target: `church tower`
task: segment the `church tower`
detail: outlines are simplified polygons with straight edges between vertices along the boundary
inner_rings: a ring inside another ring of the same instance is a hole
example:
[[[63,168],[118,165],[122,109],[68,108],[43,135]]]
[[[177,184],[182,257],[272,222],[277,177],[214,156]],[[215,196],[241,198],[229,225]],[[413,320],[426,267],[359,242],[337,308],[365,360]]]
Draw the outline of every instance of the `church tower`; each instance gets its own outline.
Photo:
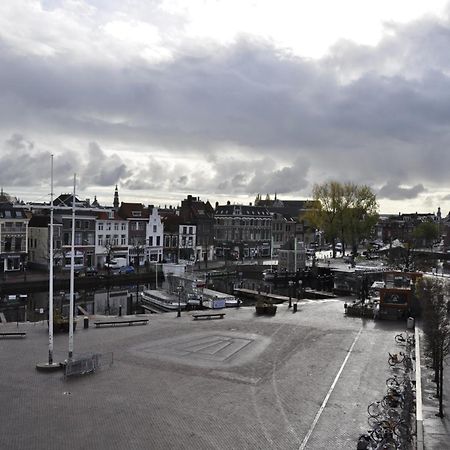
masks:
[[[119,209],[119,199],[118,188],[116,184],[115,189],[114,197],[113,206],[116,211]]]

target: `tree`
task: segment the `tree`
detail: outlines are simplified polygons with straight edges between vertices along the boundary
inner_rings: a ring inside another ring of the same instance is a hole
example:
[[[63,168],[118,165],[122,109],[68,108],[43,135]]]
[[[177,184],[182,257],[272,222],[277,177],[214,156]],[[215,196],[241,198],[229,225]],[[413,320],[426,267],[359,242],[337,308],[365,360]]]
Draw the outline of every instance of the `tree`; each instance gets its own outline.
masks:
[[[417,284],[417,295],[422,304],[423,318],[423,326],[428,352],[432,359],[432,365],[434,370],[436,386],[436,396],[439,400],[439,409],[438,416],[443,418],[443,367],[444,357],[448,354],[450,342],[450,323],[447,315],[448,311],[448,302],[449,286],[447,282],[441,279],[434,277],[423,277]]]
[[[316,207],[309,210],[304,216],[315,226],[323,230],[325,237],[332,245],[334,258],[336,254],[335,246],[337,239],[341,240],[344,253],[346,242],[350,243],[355,253],[358,245],[361,240],[370,236],[378,218],[378,206],[375,195],[368,186],[361,186],[351,183],[342,183],[335,181],[331,181],[321,184],[315,184],[313,188],[313,197]]]
[[[431,221],[426,221],[419,224],[415,229],[413,233],[413,237],[415,241],[420,242],[429,247],[432,248],[433,244],[439,237],[439,229],[437,224]]]

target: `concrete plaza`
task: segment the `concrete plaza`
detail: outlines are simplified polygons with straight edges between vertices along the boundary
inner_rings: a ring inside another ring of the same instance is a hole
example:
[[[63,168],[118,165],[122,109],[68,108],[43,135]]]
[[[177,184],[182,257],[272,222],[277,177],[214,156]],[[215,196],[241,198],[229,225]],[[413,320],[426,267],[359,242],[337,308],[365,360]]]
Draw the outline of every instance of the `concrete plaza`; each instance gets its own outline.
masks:
[[[25,330],[27,338],[0,339],[0,388],[1,398],[0,449],[267,449],[354,449],[359,435],[367,430],[367,405],[382,398],[386,390],[385,379],[392,374],[387,362],[388,352],[399,351],[393,336],[404,329],[404,323],[377,322],[344,316],[343,299],[302,301],[296,314],[284,304],[279,305],[275,317],[255,317],[253,306],[227,310],[222,320],[193,320],[190,312],[183,312],[179,319],[175,313],[149,315],[150,324],[99,328],[83,329],[81,320],[74,336],[74,354],[102,353],[105,366],[94,374],[64,379],[62,371],[42,374],[35,369],[35,364],[48,360],[48,333],[46,323],[2,324],[2,330]],[[55,335],[55,360],[62,361],[67,357],[68,335]],[[113,365],[106,364],[112,352]]]

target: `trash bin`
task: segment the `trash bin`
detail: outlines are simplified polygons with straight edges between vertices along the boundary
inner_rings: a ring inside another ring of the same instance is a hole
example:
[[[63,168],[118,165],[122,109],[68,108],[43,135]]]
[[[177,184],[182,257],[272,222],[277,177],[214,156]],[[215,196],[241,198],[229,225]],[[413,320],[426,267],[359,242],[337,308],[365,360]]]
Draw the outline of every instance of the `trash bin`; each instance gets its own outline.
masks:
[[[89,327],[89,318],[88,316],[84,316],[83,323],[84,321],[84,329],[90,328]]]
[[[407,322],[407,329],[414,329],[414,318],[410,317],[408,317]]]

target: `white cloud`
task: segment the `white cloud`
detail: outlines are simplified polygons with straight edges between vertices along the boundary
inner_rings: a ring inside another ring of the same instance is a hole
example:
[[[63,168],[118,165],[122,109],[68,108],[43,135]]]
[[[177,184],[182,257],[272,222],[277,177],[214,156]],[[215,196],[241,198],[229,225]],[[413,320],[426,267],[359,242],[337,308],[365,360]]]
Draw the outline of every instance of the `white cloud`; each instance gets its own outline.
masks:
[[[227,192],[235,197],[275,191],[289,195],[307,194],[312,183],[335,178],[373,185],[387,198],[423,201],[423,192],[432,195],[447,182],[450,90],[449,21],[446,15],[419,17],[425,12],[438,13],[444,2],[379,2],[369,5],[353,1],[314,3],[257,1],[147,1],[20,0],[0,3],[0,143],[0,173],[10,186],[44,185],[48,154],[55,153],[58,167],[58,183],[69,186],[73,170],[78,173],[84,190],[102,190],[118,182],[131,194],[173,198],[176,192],[220,196]],[[17,163],[14,152],[25,156],[34,169],[29,171]],[[323,59],[304,58],[325,54],[330,49]],[[386,27],[381,20],[391,21]]]

